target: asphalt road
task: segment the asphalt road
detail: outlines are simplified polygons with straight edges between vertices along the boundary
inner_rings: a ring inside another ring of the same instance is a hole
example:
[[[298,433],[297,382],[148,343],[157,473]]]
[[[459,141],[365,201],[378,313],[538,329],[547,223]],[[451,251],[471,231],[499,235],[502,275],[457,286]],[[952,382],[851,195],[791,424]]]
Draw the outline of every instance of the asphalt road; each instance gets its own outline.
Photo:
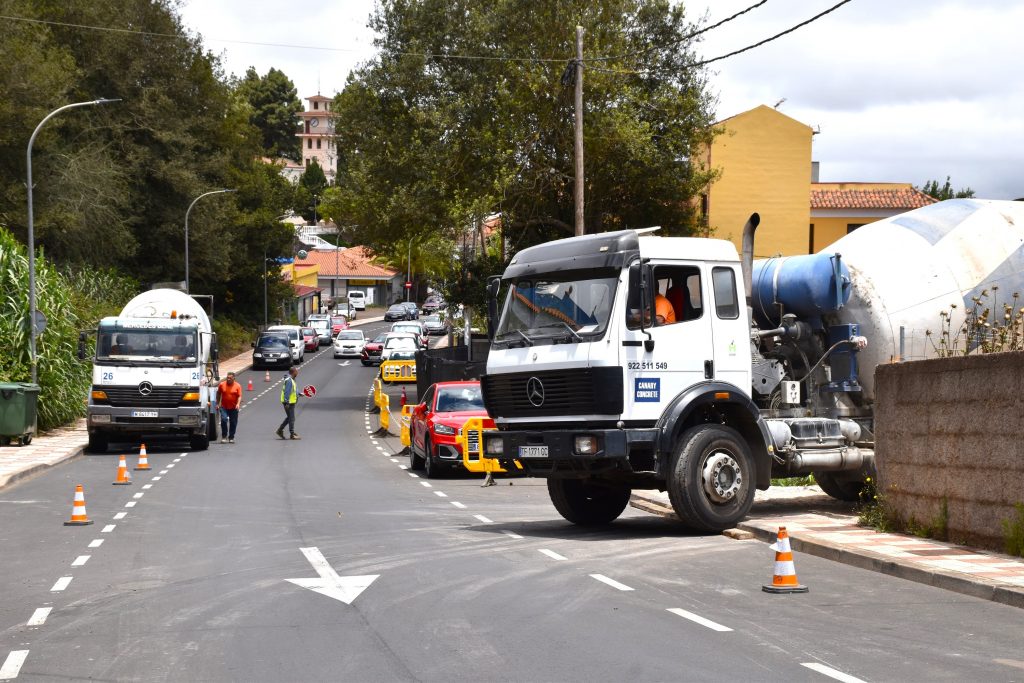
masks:
[[[764,543],[687,534],[663,519],[629,508],[620,521],[602,531],[576,528],[557,516],[541,480],[499,480],[499,486],[480,488],[481,479],[467,474],[430,480],[409,471],[397,437],[373,438],[377,418],[365,414],[375,369],[332,358],[327,347],[301,367],[300,382],[317,386],[317,397],[299,402],[297,427],[303,441],[280,441],[272,434],[284,415],[278,401],[280,372],[265,384],[262,371],[240,375],[243,386],[251,376],[257,391],[246,394],[236,443],[196,454],[173,444],[149,444],[150,473],[134,472],[133,486],[112,487],[118,454],[86,456],[0,493],[0,679],[156,681],[641,681],[1024,680],[1024,611],[798,554],[797,571],[809,594],[777,596],[760,591],[772,574],[774,554]],[[64,527],[76,483],[84,484],[91,527]]]

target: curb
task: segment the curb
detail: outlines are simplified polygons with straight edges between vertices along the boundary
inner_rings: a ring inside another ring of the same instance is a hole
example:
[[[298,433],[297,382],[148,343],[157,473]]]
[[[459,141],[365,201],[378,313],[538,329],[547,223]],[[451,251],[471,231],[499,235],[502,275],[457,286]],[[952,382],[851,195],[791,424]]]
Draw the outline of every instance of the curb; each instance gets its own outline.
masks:
[[[38,463],[30,466],[25,469],[10,474],[0,479],[0,492],[15,484],[31,477],[46,470],[65,463],[83,456],[87,444],[81,444],[73,449],[67,454],[54,461],[46,463]]]

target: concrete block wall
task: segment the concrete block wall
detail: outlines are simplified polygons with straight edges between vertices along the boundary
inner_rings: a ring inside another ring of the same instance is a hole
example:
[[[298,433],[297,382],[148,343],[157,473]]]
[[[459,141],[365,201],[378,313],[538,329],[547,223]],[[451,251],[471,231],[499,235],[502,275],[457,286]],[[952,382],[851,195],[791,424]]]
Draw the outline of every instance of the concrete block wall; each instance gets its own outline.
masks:
[[[877,368],[875,417],[878,488],[890,509],[906,522],[912,520],[922,525],[932,525],[941,517],[944,499],[948,507],[948,535],[950,541],[1003,550],[1003,520],[1016,517],[1015,504],[1024,502],[1024,352],[1011,352],[890,364]]]

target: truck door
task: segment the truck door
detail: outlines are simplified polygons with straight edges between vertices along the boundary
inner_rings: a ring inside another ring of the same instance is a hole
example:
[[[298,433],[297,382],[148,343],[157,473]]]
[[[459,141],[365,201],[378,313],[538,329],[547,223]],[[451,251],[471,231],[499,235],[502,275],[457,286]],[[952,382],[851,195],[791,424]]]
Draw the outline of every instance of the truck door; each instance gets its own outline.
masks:
[[[704,278],[700,263],[675,261],[668,263],[653,260],[643,266],[636,264],[630,268],[626,312],[627,317],[621,352],[625,374],[625,420],[656,420],[674,397],[692,385],[704,381],[714,364],[710,317],[705,310]],[[646,290],[641,294],[640,268],[646,268]],[[644,346],[649,334],[655,348],[649,353]],[[641,330],[640,317],[643,310],[645,330]]]
[[[710,280],[711,300],[708,307],[708,311],[712,324],[714,372],[714,378],[735,385],[749,395],[751,384],[751,362],[749,336],[749,324],[741,311],[737,283],[742,280],[737,265],[728,265],[715,265],[710,268]]]

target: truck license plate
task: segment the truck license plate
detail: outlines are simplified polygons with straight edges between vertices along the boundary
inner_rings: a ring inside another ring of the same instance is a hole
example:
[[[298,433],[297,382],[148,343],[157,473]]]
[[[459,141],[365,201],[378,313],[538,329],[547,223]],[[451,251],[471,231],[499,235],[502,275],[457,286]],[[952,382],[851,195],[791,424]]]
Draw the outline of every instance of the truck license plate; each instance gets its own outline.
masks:
[[[132,417],[150,418],[154,418],[159,416],[159,412],[154,410],[133,410],[131,414]]]
[[[548,457],[548,446],[545,445],[541,446],[519,446],[519,457],[524,458],[544,458]]]

